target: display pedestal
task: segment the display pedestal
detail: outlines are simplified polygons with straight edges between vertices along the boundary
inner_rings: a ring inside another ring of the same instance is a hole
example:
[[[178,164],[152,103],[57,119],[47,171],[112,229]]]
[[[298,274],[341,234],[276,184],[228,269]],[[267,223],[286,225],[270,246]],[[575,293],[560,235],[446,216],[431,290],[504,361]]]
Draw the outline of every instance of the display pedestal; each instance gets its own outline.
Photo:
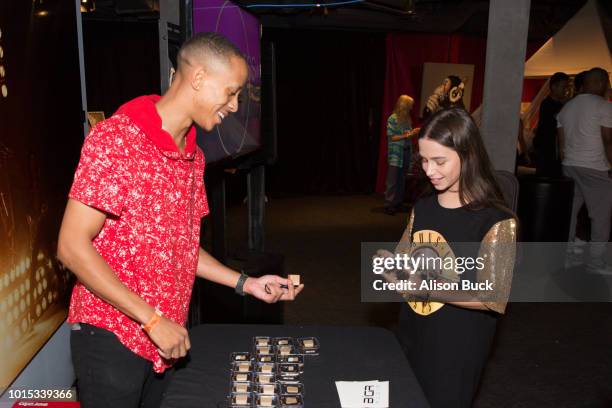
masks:
[[[521,224],[521,240],[528,242],[566,242],[568,238],[573,199],[574,182],[568,177],[543,177],[530,175],[519,177],[520,187],[518,214]]]

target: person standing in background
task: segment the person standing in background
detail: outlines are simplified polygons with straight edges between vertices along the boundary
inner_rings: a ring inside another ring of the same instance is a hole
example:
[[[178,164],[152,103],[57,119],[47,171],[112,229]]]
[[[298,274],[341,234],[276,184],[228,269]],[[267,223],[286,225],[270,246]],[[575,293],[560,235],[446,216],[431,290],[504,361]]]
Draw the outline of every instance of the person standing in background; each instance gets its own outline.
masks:
[[[573,96],[575,96],[579,94],[584,93],[584,81],[588,71],[583,71],[575,75],[573,83],[574,93],[573,91]]]
[[[396,103],[394,111],[388,118],[387,125],[388,152],[387,155],[388,165],[386,182],[385,201],[384,212],[389,215],[393,215],[398,211],[407,211],[403,204],[405,193],[405,173],[410,167],[411,145],[408,139],[418,133],[418,129],[412,130],[412,122],[410,114],[414,104],[414,99],[407,95],[400,95]]]
[[[556,128],[556,119],[557,115],[561,110],[567,98],[568,93],[569,77],[567,74],[560,72],[553,74],[549,81],[549,85],[550,93],[542,102],[539,109],[539,117],[537,130],[533,141],[536,154],[536,174],[542,176],[547,176],[552,177],[560,175],[561,171],[557,145]]]
[[[580,253],[576,236],[577,215],[583,203],[586,203],[591,225],[590,259],[587,265],[587,271],[612,275],[612,266],[605,262],[604,257],[610,234],[612,211],[612,103],[605,99],[610,89],[609,75],[603,68],[592,68],[586,76],[584,83],[584,93],[578,95],[566,104],[558,115],[558,131],[564,175],[574,180],[574,198],[571,217],[569,239],[571,244],[569,248],[569,256]]]

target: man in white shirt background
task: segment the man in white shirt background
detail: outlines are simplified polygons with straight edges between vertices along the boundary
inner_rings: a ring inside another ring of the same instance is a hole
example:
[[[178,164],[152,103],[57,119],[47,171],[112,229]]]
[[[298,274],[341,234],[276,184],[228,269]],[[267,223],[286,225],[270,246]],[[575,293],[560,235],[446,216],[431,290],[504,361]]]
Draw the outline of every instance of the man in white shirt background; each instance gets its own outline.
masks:
[[[591,232],[590,259],[587,266],[589,270],[612,274],[612,266],[604,261],[606,245],[610,237],[612,210],[612,105],[606,98],[610,89],[610,82],[607,71],[600,68],[592,68],[586,75],[583,94],[579,94],[565,105],[557,117],[558,134],[562,161],[563,174],[573,179],[575,184],[572,217],[570,224],[570,243],[575,241],[577,216],[581,206],[585,202],[591,223]]]

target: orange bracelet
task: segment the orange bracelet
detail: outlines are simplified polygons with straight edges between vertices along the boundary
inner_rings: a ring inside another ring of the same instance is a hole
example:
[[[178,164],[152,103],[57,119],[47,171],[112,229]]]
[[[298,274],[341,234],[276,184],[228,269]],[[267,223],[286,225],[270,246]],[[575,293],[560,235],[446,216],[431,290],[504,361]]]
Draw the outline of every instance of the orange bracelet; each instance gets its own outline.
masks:
[[[141,325],[142,329],[148,334],[152,333],[151,332],[157,324],[161,321],[161,317],[163,316],[162,312],[157,309],[155,309],[155,311],[153,315],[149,321],[145,324]]]

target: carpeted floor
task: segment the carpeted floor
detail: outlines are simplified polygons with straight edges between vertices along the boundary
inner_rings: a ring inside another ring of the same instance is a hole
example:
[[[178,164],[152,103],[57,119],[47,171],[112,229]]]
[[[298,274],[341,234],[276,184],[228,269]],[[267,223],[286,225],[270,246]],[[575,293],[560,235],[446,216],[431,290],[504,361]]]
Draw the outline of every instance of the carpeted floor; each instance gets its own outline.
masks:
[[[270,199],[266,209],[266,251],[285,254],[285,272],[300,274],[306,287],[297,300],[284,306],[285,324],[352,325],[375,325],[394,330],[399,304],[361,303],[360,298],[360,246],[362,242],[398,241],[405,227],[407,214],[385,215],[381,210],[382,201],[379,197],[362,195]],[[495,345],[474,406],[478,408],[559,407],[612,407],[612,303],[600,304],[573,303],[569,304],[517,304],[509,305],[507,313],[500,321]],[[236,206],[228,211],[228,248],[238,248],[246,242],[246,206]]]

